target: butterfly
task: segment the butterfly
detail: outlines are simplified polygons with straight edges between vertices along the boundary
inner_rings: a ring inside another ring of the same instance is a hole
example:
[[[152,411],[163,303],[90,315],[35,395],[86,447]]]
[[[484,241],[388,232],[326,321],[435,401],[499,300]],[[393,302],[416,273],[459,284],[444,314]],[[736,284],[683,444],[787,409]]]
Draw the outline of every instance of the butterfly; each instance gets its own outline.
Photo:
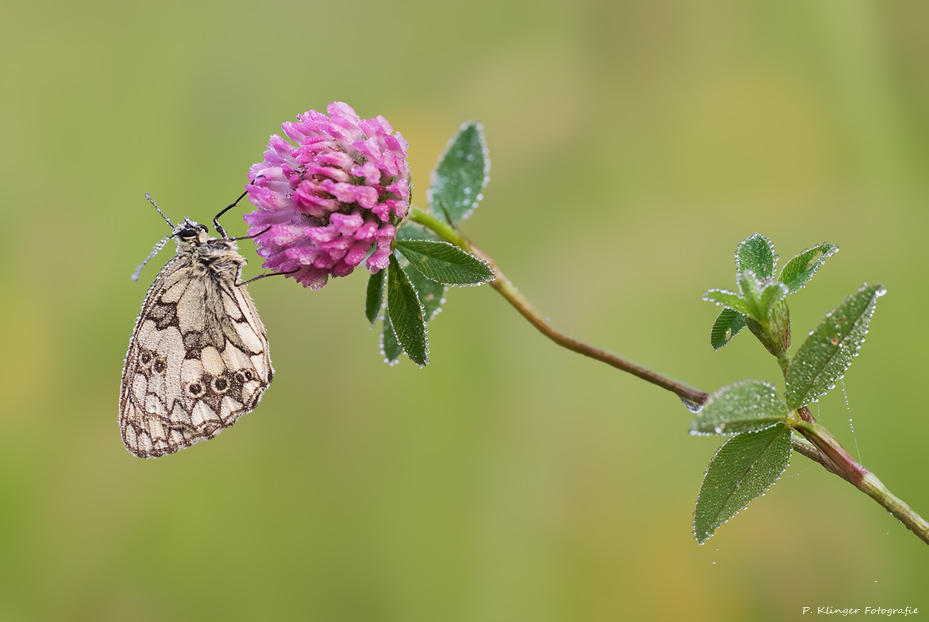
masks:
[[[141,458],[164,456],[211,438],[255,408],[273,378],[267,334],[245,285],[239,278],[246,261],[237,251],[236,241],[253,237],[229,238],[218,221],[219,216],[239,202],[232,203],[212,219],[220,238],[210,237],[207,227],[185,218],[183,222],[174,225],[147,193],[146,197],[172,229],[172,234],[161,240],[132,276],[136,281],[142,268],[173,237],[177,243],[177,253],[160,271],[148,291],[133,330],[122,373],[119,403],[119,424],[124,445],[133,454]]]

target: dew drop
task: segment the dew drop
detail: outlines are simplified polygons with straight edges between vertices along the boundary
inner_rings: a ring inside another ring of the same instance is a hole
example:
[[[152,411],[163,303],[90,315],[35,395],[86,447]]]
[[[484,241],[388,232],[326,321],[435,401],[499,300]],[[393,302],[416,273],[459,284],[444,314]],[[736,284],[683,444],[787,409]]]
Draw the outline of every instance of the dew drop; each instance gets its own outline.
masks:
[[[703,408],[703,405],[693,401],[687,399],[682,397],[681,400],[684,406],[691,412],[696,414],[700,413]]]

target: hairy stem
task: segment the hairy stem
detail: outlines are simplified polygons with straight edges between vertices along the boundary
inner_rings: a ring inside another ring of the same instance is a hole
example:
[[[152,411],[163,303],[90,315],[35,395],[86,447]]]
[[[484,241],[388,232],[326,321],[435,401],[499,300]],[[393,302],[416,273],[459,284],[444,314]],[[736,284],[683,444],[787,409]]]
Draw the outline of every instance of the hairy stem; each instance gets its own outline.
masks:
[[[455,228],[428,212],[414,208],[410,212],[410,219],[426,227],[443,239],[462,248],[487,262],[497,278],[489,284],[500,294],[529,322],[540,332],[560,346],[605,363],[670,391],[692,406],[702,406],[708,399],[708,394],[601,349],[581,342],[552,328],[517,289],[490,257],[461,235]],[[798,410],[799,419],[789,421],[796,432],[805,438],[794,435],[792,439],[793,449],[820,464],[830,472],[844,479],[872,498],[902,522],[921,539],[929,545],[929,523],[900,499],[891,493],[881,481],[864,467],[857,463],[825,427],[814,421],[808,410],[804,407]],[[780,362],[783,370],[786,360],[786,355]]]
[[[929,544],[929,523],[891,492],[876,476],[854,460],[849,454],[824,426],[814,421],[798,421],[793,428],[802,434],[828,459],[830,465],[823,464],[828,469],[844,478],[857,488],[871,497],[890,512],[923,541]]]
[[[411,220],[425,225],[445,240],[466,250],[485,261],[495,274],[495,279],[489,285],[495,289],[525,318],[540,332],[560,346],[605,363],[672,392],[687,402],[696,406],[702,405],[708,399],[708,394],[682,383],[664,376],[654,371],[599,348],[589,345],[555,330],[542,317],[506,276],[489,256],[467,240],[456,230],[430,213],[413,208],[410,215]]]

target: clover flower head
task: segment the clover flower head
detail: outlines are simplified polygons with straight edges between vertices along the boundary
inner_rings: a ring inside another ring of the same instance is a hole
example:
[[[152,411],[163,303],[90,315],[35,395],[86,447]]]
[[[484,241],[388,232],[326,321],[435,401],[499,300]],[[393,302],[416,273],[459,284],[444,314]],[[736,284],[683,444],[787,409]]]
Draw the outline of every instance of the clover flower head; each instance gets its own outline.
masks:
[[[256,243],[265,268],[291,276],[305,286],[318,289],[326,284],[329,277],[347,276],[363,261],[373,274],[388,265],[392,242],[400,222],[408,213],[410,197],[410,171],[406,160],[408,145],[399,132],[395,132],[383,116],[362,120],[350,106],[342,102],[333,102],[327,108],[328,115],[312,110],[298,116],[297,121],[282,123],[282,131],[290,141],[272,134],[263,161],[251,166],[248,177],[251,183],[246,187],[249,199],[258,209],[243,216]]]

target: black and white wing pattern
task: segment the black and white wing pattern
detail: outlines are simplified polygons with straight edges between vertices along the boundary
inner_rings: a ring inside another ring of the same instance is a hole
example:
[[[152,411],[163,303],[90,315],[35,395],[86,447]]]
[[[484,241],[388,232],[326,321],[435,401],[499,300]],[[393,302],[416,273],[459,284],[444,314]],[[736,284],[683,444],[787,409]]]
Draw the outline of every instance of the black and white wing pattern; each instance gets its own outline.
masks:
[[[125,447],[134,455],[145,458],[163,456],[211,438],[255,408],[273,376],[266,333],[246,287],[235,285],[243,260],[230,244],[224,251],[213,253],[234,267],[217,270],[197,252],[200,242],[189,252],[179,252],[158,275],[147,295],[133,332],[123,370],[119,406],[119,422]]]

